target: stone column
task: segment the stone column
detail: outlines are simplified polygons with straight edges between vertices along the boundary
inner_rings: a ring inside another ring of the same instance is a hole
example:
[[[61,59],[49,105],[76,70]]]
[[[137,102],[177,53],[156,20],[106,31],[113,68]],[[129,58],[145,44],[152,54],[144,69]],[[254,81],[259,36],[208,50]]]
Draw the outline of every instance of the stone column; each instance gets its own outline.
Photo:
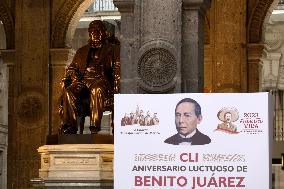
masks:
[[[263,44],[248,44],[248,66],[247,64],[248,70],[248,92],[258,92],[259,90],[259,65],[263,50],[264,46]]]
[[[6,49],[6,37],[3,23],[1,21],[0,23],[0,49]]]
[[[122,16],[121,23],[121,93],[163,93],[186,92],[203,92],[203,39],[204,38],[203,27],[204,12],[210,6],[210,0],[162,0],[164,2],[148,0],[114,0],[114,3],[118,8]]]
[[[0,102],[0,124],[3,125],[8,126],[8,104],[9,80],[9,74],[12,74],[12,69],[14,64],[15,52],[14,50],[1,50],[0,55],[0,64],[1,62],[0,69],[0,93],[1,97]],[[3,60],[3,64],[2,62]]]
[[[50,123],[49,128],[49,134],[56,134],[58,133],[58,129],[61,123],[58,110],[59,106],[59,101],[58,101],[62,91],[61,86],[61,80],[64,76],[65,74],[65,70],[66,66],[70,64],[75,54],[75,50],[64,48],[66,49],[61,49],[57,48],[59,49],[50,49],[50,62],[49,66],[50,78],[50,83],[49,90],[50,98],[49,117],[50,121],[48,122]]]
[[[213,61],[213,92],[247,92],[247,70],[246,27],[246,12],[247,0],[234,0],[230,1],[226,0],[212,0],[210,11],[211,16],[210,19],[210,42]]]
[[[13,116],[9,111],[13,105],[13,98],[12,100],[11,95],[13,92],[13,88],[14,84],[12,79],[9,79],[9,75],[13,75],[13,70],[15,59],[15,50],[1,50],[0,54],[0,58],[3,62],[3,64],[1,64],[0,81],[0,87],[1,85],[0,92],[1,96],[0,113],[1,114],[0,119],[0,156],[2,163],[2,167],[0,167],[1,176],[0,177],[0,188],[7,188],[7,168],[8,136],[8,123],[9,125],[13,123]],[[11,163],[9,159],[8,161],[10,163]]]
[[[281,64],[280,59],[282,55],[280,52],[269,52],[266,50],[264,50],[262,56],[260,64],[260,69],[261,71],[259,75],[260,81],[260,91],[266,91],[279,89],[282,90],[284,89],[283,84],[283,79],[282,81],[280,76],[281,70]]]
[[[136,93],[137,89],[136,84],[137,77],[135,73],[136,70],[134,64],[134,51],[135,53],[134,44],[135,37],[134,28],[134,0],[113,0],[114,4],[118,9],[121,14],[121,34],[120,38],[121,42],[120,56],[121,66],[121,93]]]
[[[204,18],[205,12],[210,6],[211,0],[183,0],[182,25],[182,64],[181,69],[182,79],[181,92],[203,92],[204,84]]]
[[[9,109],[9,113],[13,115],[14,120],[11,122],[9,121],[9,150],[8,157],[9,161],[8,166],[8,188],[17,188],[26,189],[30,187],[30,179],[37,177],[37,173],[40,165],[40,159],[37,154],[36,149],[44,144],[48,131],[48,127],[49,87],[49,71],[48,67],[49,63],[50,21],[50,0],[15,0],[15,7],[15,65],[13,75],[10,75],[10,79],[14,81],[13,92],[12,97],[15,105]]]
[[[163,0],[162,4],[161,1],[145,0],[142,1],[138,0],[134,1],[116,0],[115,3],[122,15],[121,24],[121,40],[122,44],[121,51],[121,59],[122,65],[121,70],[122,84],[122,93],[163,93],[180,92],[180,59],[181,37],[181,0]],[[130,5],[134,7],[134,13],[129,12],[131,11]]]

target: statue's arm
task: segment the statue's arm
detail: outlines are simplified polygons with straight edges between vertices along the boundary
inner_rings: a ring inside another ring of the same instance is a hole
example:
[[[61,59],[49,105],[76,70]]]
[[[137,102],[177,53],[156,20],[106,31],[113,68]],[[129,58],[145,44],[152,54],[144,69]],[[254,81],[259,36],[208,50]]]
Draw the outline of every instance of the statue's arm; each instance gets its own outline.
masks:
[[[121,65],[120,60],[120,45],[115,45],[114,50],[114,62],[113,66],[114,74],[114,93],[119,93],[120,91],[120,63]]]
[[[72,82],[76,79],[74,78],[76,75],[76,69],[72,67],[68,67],[66,70],[65,76],[63,77],[62,82],[64,86],[64,88],[67,88],[70,84],[71,86]]]
[[[70,85],[75,81],[77,77],[78,67],[77,65],[78,57],[77,53],[76,53],[71,64],[66,68],[65,73],[65,74],[62,80],[61,79],[64,88],[66,88]]]

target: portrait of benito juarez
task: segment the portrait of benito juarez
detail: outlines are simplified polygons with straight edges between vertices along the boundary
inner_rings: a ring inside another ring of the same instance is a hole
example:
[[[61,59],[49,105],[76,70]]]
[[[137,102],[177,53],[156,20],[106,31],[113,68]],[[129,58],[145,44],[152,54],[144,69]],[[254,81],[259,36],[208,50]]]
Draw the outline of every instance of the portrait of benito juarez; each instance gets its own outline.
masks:
[[[201,123],[202,120],[201,107],[196,101],[190,98],[185,98],[183,99],[177,103],[175,110],[175,122],[177,133],[174,135],[168,138],[163,142],[165,143],[175,145],[203,145],[208,144],[212,141],[211,140],[208,136],[202,133],[197,129],[197,125]]]

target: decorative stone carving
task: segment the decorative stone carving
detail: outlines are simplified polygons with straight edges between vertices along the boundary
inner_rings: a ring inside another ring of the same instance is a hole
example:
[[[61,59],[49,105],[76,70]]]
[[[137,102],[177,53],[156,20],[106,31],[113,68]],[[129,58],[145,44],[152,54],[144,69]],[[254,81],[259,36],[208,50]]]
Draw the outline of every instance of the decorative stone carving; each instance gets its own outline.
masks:
[[[269,25],[273,24],[273,21],[269,18],[271,18],[272,15],[273,17],[272,13],[275,8],[276,10],[279,2],[279,0],[274,0],[271,4],[269,8],[263,21],[262,28],[262,34],[261,38],[262,37],[264,36],[266,32],[264,31],[267,29],[267,25]]]
[[[74,37],[75,31],[79,22],[81,17],[82,17],[85,12],[90,6],[94,1],[95,0],[84,0],[76,10],[75,14],[74,14],[69,22],[68,26],[65,37],[65,46],[70,47],[71,47],[72,41],[72,40]]]
[[[74,1],[70,0],[68,0],[64,2],[64,3],[57,13],[55,17],[56,19],[55,23],[52,23],[53,27],[52,29],[51,40],[52,45],[53,49],[55,47],[59,48],[60,47],[65,47],[65,41],[66,31],[68,27],[70,21],[72,17],[75,13],[75,11],[79,6],[83,0]]]
[[[280,63],[281,53],[270,53],[266,51],[268,50],[264,50],[263,54],[263,58],[261,60],[260,66],[260,70],[262,70],[260,73],[260,89],[263,91],[268,91],[272,89],[276,89],[279,75],[279,69]]]
[[[167,84],[172,81],[176,74],[177,68],[177,64],[175,58],[170,51],[167,50],[162,48],[154,48],[145,52],[141,57],[138,63],[138,72],[139,76],[144,83],[150,87],[158,87],[163,86]]]
[[[284,31],[283,28],[283,22],[279,22],[275,16],[271,15],[269,19],[265,25],[263,38],[265,43],[264,45],[265,49],[263,51],[262,58],[260,64],[260,90],[284,90],[284,62],[283,58],[281,58],[284,52],[283,38],[282,35]]]
[[[75,0],[77,1],[71,0],[66,0],[62,5],[58,12],[55,14],[54,18],[56,18],[52,24],[53,25],[52,30],[51,41],[53,49],[54,48],[62,48],[66,46],[66,35],[71,36],[74,32],[75,23],[78,23],[80,17],[85,11],[88,7],[93,1],[89,0]],[[75,20],[72,19],[75,18]],[[69,32],[69,34],[66,33]],[[72,27],[69,26],[71,25]]]
[[[6,39],[6,48],[9,49],[13,49],[15,45],[14,38],[15,40],[15,35],[14,20],[12,15],[5,1],[1,1],[0,6],[0,19],[3,23],[5,29]]]
[[[265,31],[265,46],[266,50],[270,52],[274,51],[278,49],[282,46],[283,42],[282,37],[282,32],[277,29],[277,25],[267,25],[267,27]],[[279,27],[282,27],[280,24]]]
[[[248,41],[251,43],[257,43],[261,41],[262,33],[262,28],[263,22],[265,18],[267,11],[271,5],[274,0],[259,0],[253,11],[249,20],[248,27]]]
[[[43,105],[41,95],[37,93],[33,92],[33,93],[26,94],[21,96],[18,101],[18,107],[17,114],[20,122],[24,124],[31,124],[39,122],[42,119],[43,115]]]

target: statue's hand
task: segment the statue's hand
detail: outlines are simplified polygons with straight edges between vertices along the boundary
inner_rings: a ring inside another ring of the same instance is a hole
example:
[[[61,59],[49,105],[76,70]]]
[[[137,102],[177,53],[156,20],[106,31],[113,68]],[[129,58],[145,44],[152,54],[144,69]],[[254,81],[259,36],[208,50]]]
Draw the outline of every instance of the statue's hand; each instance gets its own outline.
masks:
[[[71,67],[72,68],[68,68],[66,71],[65,77],[62,79],[62,83],[64,88],[66,88],[71,85],[74,80],[76,80],[77,76],[76,78],[76,71],[75,69]]]
[[[72,84],[72,80],[70,76],[69,77],[65,77],[62,79],[63,87],[66,88]]]

